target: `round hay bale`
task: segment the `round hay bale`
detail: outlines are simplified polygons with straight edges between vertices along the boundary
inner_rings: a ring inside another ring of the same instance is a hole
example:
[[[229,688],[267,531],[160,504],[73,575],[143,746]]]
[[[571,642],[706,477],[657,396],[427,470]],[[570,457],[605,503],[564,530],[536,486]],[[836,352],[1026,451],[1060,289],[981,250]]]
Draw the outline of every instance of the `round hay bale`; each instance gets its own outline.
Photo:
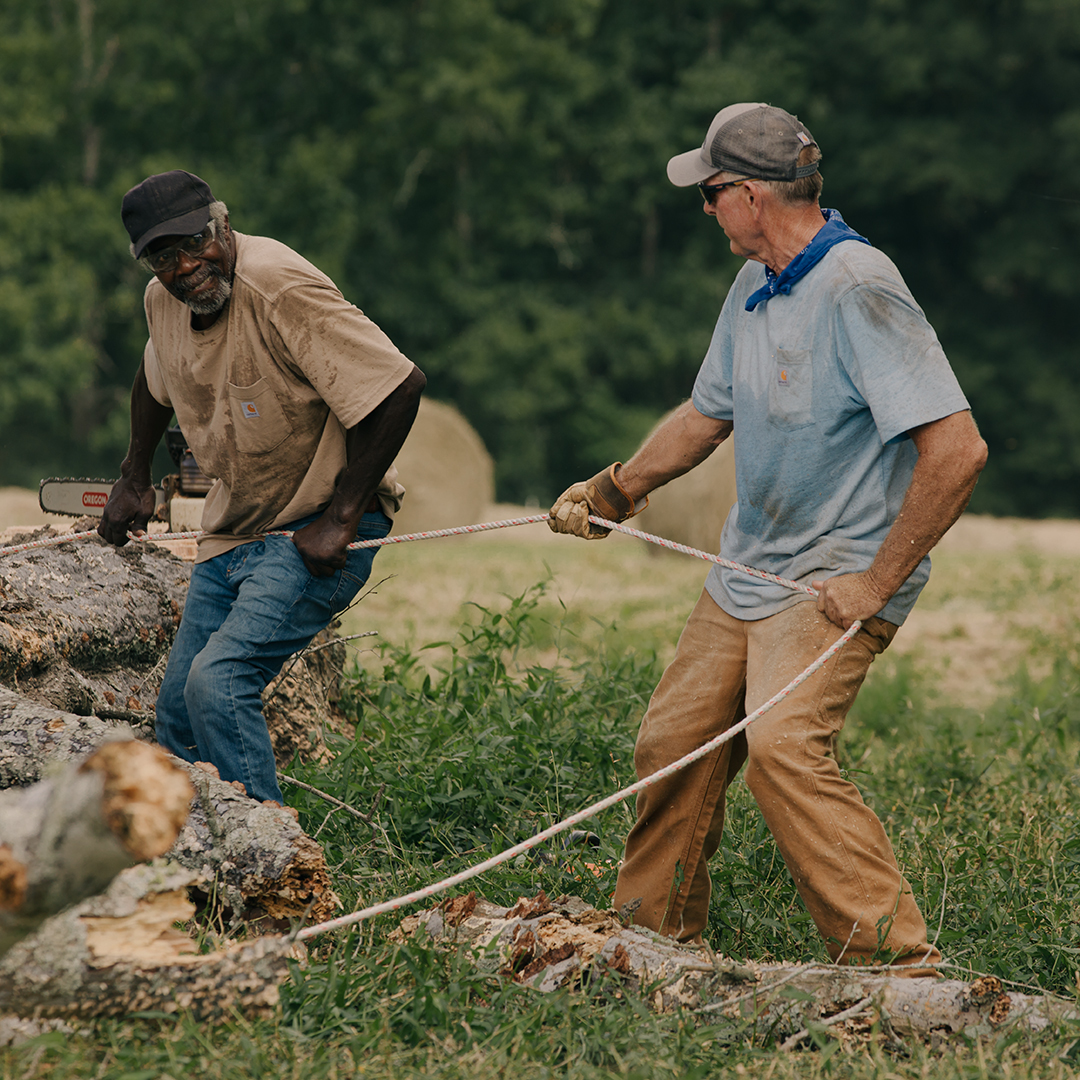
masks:
[[[706,460],[690,471],[652,492],[648,508],[627,523],[640,529],[688,546],[714,554],[720,553],[720,543],[723,524],[736,499],[736,491],[733,440],[729,437]],[[672,413],[668,413],[657,426],[663,423]],[[659,550],[651,545],[650,550]]]
[[[426,399],[421,400],[416,420],[395,462],[401,482],[407,490],[403,505],[395,520],[393,533],[400,534],[472,524],[481,521],[494,499],[494,473],[492,460],[477,433],[453,406]]]

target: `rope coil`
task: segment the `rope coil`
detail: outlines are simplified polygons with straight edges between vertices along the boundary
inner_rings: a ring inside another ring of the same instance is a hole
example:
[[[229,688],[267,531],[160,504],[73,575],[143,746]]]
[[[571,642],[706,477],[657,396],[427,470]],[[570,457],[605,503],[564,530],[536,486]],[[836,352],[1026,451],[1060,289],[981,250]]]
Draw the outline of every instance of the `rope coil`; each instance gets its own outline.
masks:
[[[404,895],[297,931],[296,939],[305,941],[327,932],[348,927],[378,915],[395,911],[458,886],[522,854],[686,767],[716,750],[785,698],[833,657],[852,639],[861,627],[861,622],[856,621],[824,653],[753,713],[688,754],[650,775],[600,800],[514,846],[457,874]],[[597,525],[816,597],[818,591],[808,586],[590,514],[589,521]],[[469,534],[548,521],[548,514],[541,514],[350,543],[349,549],[370,548],[427,539]],[[95,530],[46,538],[0,549],[0,556],[97,536]],[[153,541],[197,538],[201,533],[186,532],[170,534],[129,534],[134,541]],[[292,532],[274,531],[263,535],[291,537]]]

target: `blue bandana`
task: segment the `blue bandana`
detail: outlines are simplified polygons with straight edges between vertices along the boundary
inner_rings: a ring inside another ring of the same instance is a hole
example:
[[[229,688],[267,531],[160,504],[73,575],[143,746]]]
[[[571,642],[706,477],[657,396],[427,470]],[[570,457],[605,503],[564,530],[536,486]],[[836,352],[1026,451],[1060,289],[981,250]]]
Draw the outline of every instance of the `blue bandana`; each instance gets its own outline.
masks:
[[[759,303],[765,302],[778,293],[789,294],[794,284],[811,270],[835,244],[848,240],[855,240],[870,245],[869,241],[846,225],[839,211],[831,209],[822,209],[826,223],[813,238],[785,268],[779,275],[765,266],[766,283],[748,298],[745,305],[745,311],[753,311]]]

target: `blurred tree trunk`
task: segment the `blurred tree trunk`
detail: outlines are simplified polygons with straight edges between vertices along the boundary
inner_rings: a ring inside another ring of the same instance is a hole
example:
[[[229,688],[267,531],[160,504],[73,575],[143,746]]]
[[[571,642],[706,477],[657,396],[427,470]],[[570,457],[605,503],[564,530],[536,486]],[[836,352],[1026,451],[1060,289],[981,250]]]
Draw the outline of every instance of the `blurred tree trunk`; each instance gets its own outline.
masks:
[[[162,855],[175,842],[186,819],[194,789],[182,769],[159,748],[132,740],[106,743],[88,757],[29,788],[0,791],[0,957],[52,915],[104,889],[122,868]]]

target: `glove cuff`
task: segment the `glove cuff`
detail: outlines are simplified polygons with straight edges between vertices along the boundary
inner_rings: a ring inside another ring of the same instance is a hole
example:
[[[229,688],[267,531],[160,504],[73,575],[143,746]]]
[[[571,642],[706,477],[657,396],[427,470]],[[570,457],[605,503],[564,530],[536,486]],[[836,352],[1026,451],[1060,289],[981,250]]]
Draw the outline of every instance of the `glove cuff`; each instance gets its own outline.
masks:
[[[644,509],[649,504],[647,496],[636,504],[618,481],[617,472],[622,463],[617,461],[587,482],[586,487],[587,500],[592,510],[599,516],[611,521],[622,522]]]

